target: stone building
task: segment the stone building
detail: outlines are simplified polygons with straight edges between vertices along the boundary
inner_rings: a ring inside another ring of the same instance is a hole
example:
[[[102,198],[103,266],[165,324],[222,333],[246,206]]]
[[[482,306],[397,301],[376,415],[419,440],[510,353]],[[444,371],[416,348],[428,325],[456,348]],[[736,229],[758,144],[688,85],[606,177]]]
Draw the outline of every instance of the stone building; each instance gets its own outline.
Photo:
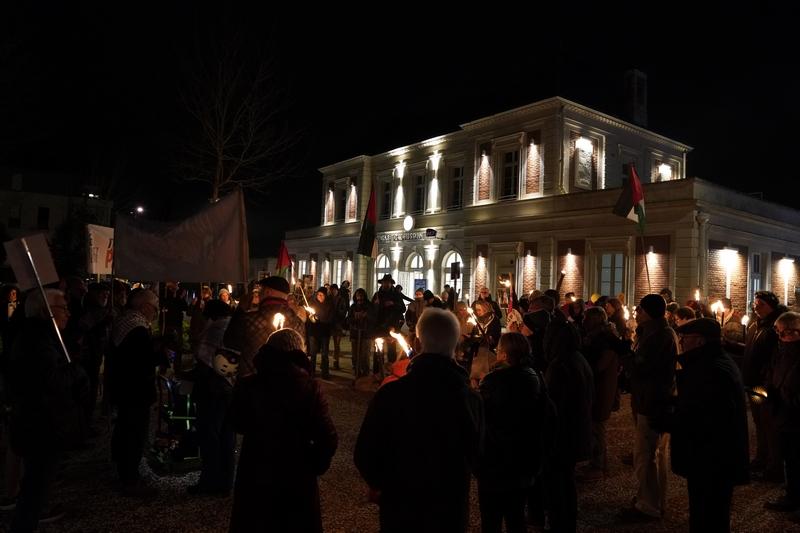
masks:
[[[459,278],[454,281],[462,299],[473,300],[482,285],[502,300],[505,280],[509,280],[519,294],[555,287],[564,272],[561,294],[571,291],[586,299],[594,293],[609,295],[624,293],[631,302],[650,291],[671,288],[677,301],[687,301],[699,290],[702,300],[730,296],[735,307],[742,308],[756,289],[771,289],[794,305],[797,266],[794,260],[800,252],[800,211],[769,203],[703,180],[686,177],[686,157],[689,146],[563,98],[555,97],[461,125],[457,131],[374,155],[363,155],[323,167],[321,226],[287,232],[286,242],[294,263],[293,276],[310,275],[313,286],[350,279],[354,286],[374,290],[378,278],[389,272],[408,295],[419,285],[440,292],[445,284],[452,284],[453,263],[458,263]],[[635,165],[644,187],[647,221],[643,239],[637,225],[612,213],[629,164]],[[375,186],[378,219],[378,256],[375,261],[355,254],[371,187]]]

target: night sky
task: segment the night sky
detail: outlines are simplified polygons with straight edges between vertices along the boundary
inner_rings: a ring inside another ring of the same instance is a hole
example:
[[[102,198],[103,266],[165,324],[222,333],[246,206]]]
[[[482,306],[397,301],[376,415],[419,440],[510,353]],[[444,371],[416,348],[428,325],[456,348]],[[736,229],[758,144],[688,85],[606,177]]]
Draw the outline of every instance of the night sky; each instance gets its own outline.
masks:
[[[250,247],[255,255],[274,255],[283,230],[319,224],[320,182],[315,168],[361,154],[373,154],[459,129],[458,124],[557,95],[616,116],[622,116],[624,71],[635,66],[649,76],[649,129],[695,147],[688,160],[688,174],[800,208],[800,198],[790,186],[796,161],[793,130],[798,121],[797,49],[788,18],[761,11],[703,19],[664,2],[663,12],[644,16],[621,6],[613,8],[631,17],[577,9],[551,14],[492,3],[446,12],[407,3],[390,11],[325,11],[307,4],[294,11],[219,9],[203,12],[191,2],[165,2],[157,8],[126,11],[85,3],[79,7],[38,3],[4,14],[0,31],[0,172],[27,170],[72,174],[112,187],[112,197],[121,210],[141,201],[154,218],[173,219],[191,213],[210,195],[203,184],[176,181],[183,145],[193,134],[193,125],[180,101],[197,59],[219,42],[236,42],[246,59],[269,57],[273,62],[273,80],[284,95],[280,120],[299,139],[289,153],[293,173],[262,196],[253,195],[249,211],[251,227],[262,227]]]

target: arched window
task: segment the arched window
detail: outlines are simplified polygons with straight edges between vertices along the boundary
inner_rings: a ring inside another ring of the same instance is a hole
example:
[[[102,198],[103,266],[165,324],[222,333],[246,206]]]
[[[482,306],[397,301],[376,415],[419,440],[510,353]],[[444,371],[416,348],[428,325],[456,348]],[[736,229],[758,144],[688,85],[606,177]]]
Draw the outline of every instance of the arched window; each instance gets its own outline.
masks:
[[[398,273],[398,282],[403,288],[403,293],[410,297],[413,295],[415,288],[414,280],[419,279],[424,279],[424,261],[421,255],[417,253],[410,254],[405,263],[405,269]]]
[[[456,251],[450,251],[443,257],[441,268],[441,289],[444,290],[444,285],[449,285],[452,287],[456,287],[459,293],[462,293],[461,288],[461,280],[464,279],[460,277],[455,283],[451,278],[451,269],[453,263],[459,263],[459,271],[463,271],[464,267],[464,263],[461,254]]]

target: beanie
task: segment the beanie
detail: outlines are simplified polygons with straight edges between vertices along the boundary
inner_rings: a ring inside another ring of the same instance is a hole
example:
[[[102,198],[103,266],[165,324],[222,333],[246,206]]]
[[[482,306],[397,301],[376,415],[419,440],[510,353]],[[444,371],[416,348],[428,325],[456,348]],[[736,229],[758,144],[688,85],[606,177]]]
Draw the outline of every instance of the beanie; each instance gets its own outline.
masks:
[[[664,317],[666,309],[666,303],[663,297],[658,294],[648,294],[642,298],[639,305],[651,318],[655,319]]]

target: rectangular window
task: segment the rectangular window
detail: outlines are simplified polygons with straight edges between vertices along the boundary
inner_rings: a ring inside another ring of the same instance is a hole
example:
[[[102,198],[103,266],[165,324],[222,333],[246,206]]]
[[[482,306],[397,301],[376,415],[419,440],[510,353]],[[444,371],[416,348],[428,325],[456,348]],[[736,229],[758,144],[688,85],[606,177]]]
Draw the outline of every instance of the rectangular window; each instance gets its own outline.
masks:
[[[518,191],[519,167],[519,151],[506,152],[503,156],[503,162],[500,199],[507,199],[516,198]]]
[[[450,189],[448,209],[454,210],[461,209],[463,205],[464,171],[464,167],[455,167],[453,170]]]
[[[751,278],[752,289],[750,292],[751,295],[758,291],[760,291],[762,286],[761,281],[762,277],[761,268],[761,253],[756,253],[752,255]]]
[[[37,215],[37,229],[42,230],[49,230],[49,226],[50,210],[48,207],[39,207]]]
[[[336,192],[335,220],[335,222],[342,222],[345,220],[345,216],[347,200],[347,193],[346,189],[338,189]]]
[[[412,213],[418,214],[424,212],[425,207],[426,185],[424,176],[420,175],[414,178],[414,197]]]
[[[21,207],[18,205],[10,207],[8,215],[7,224],[9,229],[19,229],[21,226]]]
[[[391,182],[382,182],[381,189],[381,198],[382,202],[381,204],[380,219],[389,219],[391,215],[392,197],[392,186]]]
[[[624,253],[611,252],[613,253],[605,253],[601,255],[599,278],[600,284],[600,294],[614,297],[623,291],[624,269]]]
[[[332,283],[336,283],[337,285],[341,285],[342,280],[343,282],[344,269],[343,265],[344,261],[340,259],[334,259],[333,264]]]

